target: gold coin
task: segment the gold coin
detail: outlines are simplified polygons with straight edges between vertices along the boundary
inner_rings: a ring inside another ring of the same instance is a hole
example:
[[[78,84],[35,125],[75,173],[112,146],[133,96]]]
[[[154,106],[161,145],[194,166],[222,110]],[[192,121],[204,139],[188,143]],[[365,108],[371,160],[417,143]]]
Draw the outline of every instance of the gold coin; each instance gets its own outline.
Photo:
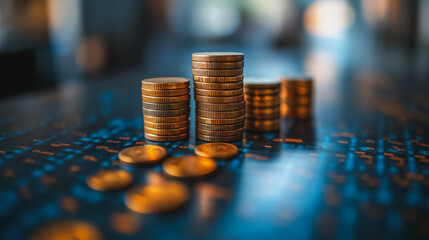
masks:
[[[280,108],[279,106],[275,108],[247,108],[246,111],[246,117],[249,118],[274,118],[280,116]]]
[[[206,124],[200,123],[196,123],[196,127],[199,129],[202,129],[216,131],[230,130],[234,130],[239,129],[244,127],[244,123],[230,124],[218,125]]]
[[[234,111],[217,112],[209,111],[205,111],[197,109],[196,111],[196,115],[202,117],[219,119],[232,118],[240,117],[245,115],[245,109]]]
[[[189,133],[179,134],[181,135],[169,136],[161,136],[153,134],[150,134],[145,132],[144,134],[146,139],[151,141],[160,142],[165,142],[182,141],[187,140],[189,137]]]
[[[252,102],[259,101],[259,102],[272,101],[278,100],[280,99],[279,96],[274,95],[270,95],[256,96],[246,95],[245,97],[246,101],[254,101]]]
[[[245,108],[245,102],[243,101],[240,102],[232,103],[218,104],[214,103],[210,103],[196,102],[196,109],[208,111],[214,111],[218,112],[227,111],[233,111],[243,109]]]
[[[163,78],[151,78],[142,80],[142,88],[147,89],[152,89],[156,90],[161,89],[169,89],[188,88],[189,86],[189,79],[177,77],[165,77]]]
[[[239,135],[242,136],[243,132],[243,128],[232,130],[215,131],[211,130],[199,129],[197,127],[197,134],[202,135],[210,136],[223,137],[230,137]]]
[[[243,61],[227,62],[206,62],[196,61],[192,61],[192,66],[193,68],[204,69],[236,69],[243,68],[244,64],[244,62]]]
[[[261,96],[266,95],[274,95],[279,96],[281,90],[280,88],[276,88],[270,89],[271,88],[263,89],[259,89],[247,88],[245,87],[244,89],[244,93],[247,95]]]
[[[229,142],[242,141],[243,137],[243,135],[240,135],[228,137],[222,137],[210,136],[199,134],[197,134],[197,139],[200,140],[208,142]]]
[[[272,119],[256,120],[246,119],[245,128],[249,131],[271,131],[278,130],[280,127],[280,119],[278,118],[274,118],[276,119]]]
[[[190,100],[190,96],[189,94],[187,95],[178,96],[168,97],[157,97],[142,95],[142,100],[146,102],[157,103],[173,103],[189,101]]]
[[[167,110],[161,110],[147,109],[143,108],[143,113],[145,116],[160,117],[169,117],[185,115],[189,114],[190,109],[188,108],[181,109]]]
[[[245,117],[244,116],[236,117],[238,118],[224,119],[206,118],[198,116],[196,117],[196,121],[197,123],[210,124],[214,124],[216,125],[221,124],[219,125],[226,124],[232,124],[241,123],[245,121]]]
[[[173,123],[187,121],[189,120],[189,115],[181,115],[183,116],[165,117],[160,117],[144,116],[144,121],[155,123]]]
[[[199,145],[194,149],[196,155],[203,157],[221,159],[228,159],[233,157],[237,155],[239,150],[236,146],[228,143],[207,143]]]
[[[95,190],[102,191],[107,191],[120,190],[127,187],[132,183],[133,179],[131,174],[123,170],[100,170],[95,174],[86,178],[86,182],[89,187]]]
[[[146,121],[144,121],[144,127],[160,129],[167,129],[189,127],[189,121],[178,122],[168,123],[154,123]]]
[[[145,133],[162,136],[173,136],[182,134],[187,133],[189,133],[189,127],[178,128],[172,129],[160,129],[145,127],[144,129]]]
[[[144,108],[148,109],[165,110],[171,110],[178,109],[189,108],[190,102],[188,101],[173,103],[154,103],[146,102],[142,101],[143,107]]]
[[[195,99],[197,102],[210,103],[229,103],[242,102],[244,99],[244,95],[233,96],[225,97],[212,97],[197,95],[195,95]]]
[[[214,83],[225,83],[238,82],[242,82],[243,80],[243,75],[238,75],[240,76],[224,77],[218,77],[200,76],[193,76],[193,78],[195,82]]]
[[[239,61],[243,61],[244,59],[244,55],[243,53],[233,52],[201,52],[199,53],[193,53],[192,56],[192,61],[196,61],[211,62],[213,61],[218,62],[224,62]]]
[[[141,91],[142,95],[158,97],[177,96],[185,95],[189,94],[189,88],[175,89],[166,89],[168,90],[160,89],[156,90],[146,89],[142,88]]]
[[[278,107],[279,103],[280,105],[280,100],[279,98],[275,98],[271,100],[266,100],[262,101],[260,100],[246,99],[246,107],[250,108],[263,107]]]
[[[164,172],[171,176],[178,177],[197,177],[206,175],[216,170],[217,166],[216,162],[209,158],[204,158],[196,156],[184,156],[180,157],[173,157],[169,158],[163,162],[162,167]]]
[[[243,87],[243,82],[222,83],[212,83],[198,82],[194,82],[195,89],[196,88],[202,89],[217,90],[225,90],[242,89]]]
[[[46,225],[39,229],[30,236],[29,240],[71,240],[75,239],[84,240],[102,240],[103,238],[101,231],[95,226],[89,223],[81,221],[71,220],[59,220]]]
[[[243,74],[243,69],[200,69],[194,68],[192,69],[192,73],[193,75],[204,76],[211,76],[215,77],[226,76],[224,77],[241,75]]]
[[[217,96],[221,97],[228,96],[233,96],[242,95],[243,93],[243,88],[231,90],[212,90],[195,88],[194,91],[195,91],[195,95],[210,96]]]
[[[154,145],[144,145],[140,146],[136,146],[127,148],[119,152],[118,157],[121,162],[129,164],[137,164],[154,163],[158,162],[163,159],[166,155],[167,154],[166,149],[160,146]]]
[[[244,81],[244,85],[246,88],[259,89],[268,89],[277,88],[279,89],[281,85],[279,80],[278,79],[262,78],[245,78]]]
[[[188,192],[185,185],[179,182],[175,181],[168,181],[158,185],[154,185],[140,186],[132,189],[126,193],[125,198],[125,203],[128,208],[136,212],[144,214],[165,212],[173,210],[183,205],[188,199]]]

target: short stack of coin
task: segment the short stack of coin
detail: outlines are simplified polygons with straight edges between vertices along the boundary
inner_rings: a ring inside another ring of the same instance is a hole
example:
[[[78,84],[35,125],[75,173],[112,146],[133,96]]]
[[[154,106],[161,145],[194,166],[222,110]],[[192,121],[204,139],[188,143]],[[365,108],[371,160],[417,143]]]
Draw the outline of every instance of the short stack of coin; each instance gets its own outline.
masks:
[[[243,90],[243,78],[244,54],[231,52],[212,52],[210,53],[196,53],[192,54],[192,70],[194,82],[194,89],[196,104],[196,116],[197,139],[210,142],[223,142],[240,141],[243,137],[243,133],[245,117],[245,106]]]
[[[189,139],[189,107],[190,99],[189,80],[185,78],[179,78],[171,77],[169,78],[156,78],[144,79],[142,82],[142,92],[143,108],[144,124],[145,138],[152,141],[179,141]]]
[[[244,85],[246,104],[246,122],[245,127],[247,131],[258,131],[262,132],[267,131],[274,131],[280,128],[280,80],[261,78],[246,78],[244,81]]]
[[[293,119],[306,119],[311,117],[312,111],[313,84],[312,77],[305,76],[301,77],[281,77],[281,113],[282,117]]]

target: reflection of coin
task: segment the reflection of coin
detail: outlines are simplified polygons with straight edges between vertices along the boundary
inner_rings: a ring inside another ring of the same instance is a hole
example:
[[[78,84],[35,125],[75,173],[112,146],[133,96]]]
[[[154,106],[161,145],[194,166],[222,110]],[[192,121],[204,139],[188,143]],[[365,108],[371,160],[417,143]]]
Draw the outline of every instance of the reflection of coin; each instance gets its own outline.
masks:
[[[170,181],[166,182],[164,181],[158,185],[154,185],[142,186],[134,188],[127,192],[125,198],[125,203],[128,208],[136,212],[141,213],[157,213],[169,211],[173,210],[183,205],[187,201],[188,197],[188,192],[185,186],[179,182],[175,181]]]
[[[243,61],[227,62],[206,62],[196,61],[192,61],[192,66],[193,68],[204,69],[236,69],[243,68],[244,64],[244,62]]]
[[[189,93],[188,95],[177,96],[169,97],[157,97],[142,95],[142,97],[143,101],[147,102],[156,103],[172,103],[189,101],[190,97]]]
[[[212,90],[195,88],[195,93],[196,95],[211,96],[217,96],[221,97],[228,96],[233,96],[242,95],[243,93],[243,88],[231,90]]]
[[[213,61],[220,62],[243,61],[244,59],[244,55],[243,53],[233,52],[201,52],[199,53],[193,53],[192,56],[192,61],[202,61],[209,62]]]
[[[164,161],[162,165],[163,171],[172,176],[177,177],[196,177],[206,175],[216,170],[217,166],[216,162],[209,158],[204,158],[196,156],[183,156],[181,157],[172,157]]]
[[[189,121],[178,122],[172,123],[155,123],[144,121],[144,127],[159,129],[167,129],[189,127]]]
[[[197,123],[196,126],[197,128],[202,129],[216,131],[231,130],[240,129],[238,128],[243,128],[243,123],[231,124],[217,125],[209,124]]]
[[[197,123],[210,124],[228,124],[243,123],[245,119],[245,117],[243,116],[235,118],[227,119],[219,119],[207,118],[196,116]]]
[[[69,220],[60,220],[62,221],[51,222],[53,223],[44,226],[36,231],[29,239],[32,240],[59,240],[57,239],[66,240],[71,239],[90,240],[102,240],[103,238],[101,233],[99,229],[95,226],[89,223],[81,221]]]
[[[161,110],[147,109],[143,108],[143,113],[145,116],[160,117],[171,117],[184,115],[189,114],[189,108],[180,109],[168,110]]]
[[[189,127],[178,128],[172,129],[160,129],[145,127],[144,129],[145,133],[157,135],[162,136],[173,136],[182,134],[187,133],[189,133]]]
[[[195,82],[214,83],[223,83],[238,82],[242,82],[243,78],[243,75],[238,75],[240,76],[223,77],[219,77],[201,76],[193,76],[193,78]]]
[[[142,102],[143,106],[143,108],[149,109],[160,110],[169,110],[178,109],[189,108],[189,101],[183,101],[185,102],[169,103],[158,103]]]
[[[243,128],[241,128],[239,129],[231,130],[217,131],[201,129],[197,129],[197,134],[210,136],[223,137],[230,137],[240,135],[244,134],[243,133]]]
[[[151,78],[142,80],[142,88],[147,89],[169,89],[188,88],[189,86],[189,79],[177,77],[169,77],[165,78]]]
[[[242,89],[243,87],[243,82],[222,83],[214,83],[198,82],[194,82],[195,89],[196,88],[202,89],[217,90],[223,90]]]
[[[165,90],[163,89],[159,89],[155,90],[147,89],[142,88],[141,91],[142,95],[153,96],[157,97],[176,96],[186,95],[189,94],[189,88],[175,89],[169,89]]]
[[[210,97],[198,95],[195,95],[195,99],[197,102],[210,103],[229,103],[242,102],[244,99],[244,95],[233,96],[225,97]]]
[[[181,115],[183,116],[165,117],[158,117],[144,116],[144,121],[155,123],[171,123],[187,121],[189,120],[189,115]]]
[[[205,111],[197,109],[196,111],[196,115],[198,116],[210,118],[221,119],[230,118],[234,118],[242,116],[244,116],[245,112],[245,109],[234,111],[217,112],[209,111]]]
[[[153,163],[157,162],[163,159],[166,155],[166,151],[163,147],[155,145],[144,145],[140,146],[136,146],[127,148],[119,152],[118,156],[120,160],[121,161],[128,164],[134,164]]]
[[[177,141],[187,140],[189,137],[189,133],[187,132],[183,134],[172,136],[161,136],[153,134],[152,134],[145,132],[145,134],[144,134],[146,139],[152,141],[160,142]]]
[[[208,142],[229,142],[242,141],[243,136],[241,135],[234,136],[228,137],[222,137],[210,136],[199,134],[197,132],[197,139]]]
[[[243,109],[245,108],[245,102],[243,101],[240,102],[232,103],[218,104],[214,103],[210,103],[196,102],[196,108],[200,110],[209,111],[214,111],[218,112],[227,111],[233,111]]]
[[[102,191],[106,191],[119,190],[125,188],[131,184],[133,179],[131,174],[123,170],[99,170],[97,173],[91,176],[87,177],[86,182],[89,187],[95,190]]]
[[[234,145],[227,143],[208,143],[199,145],[195,148],[195,152],[198,156],[212,158],[223,159],[227,159],[235,156],[238,152],[238,148]]]

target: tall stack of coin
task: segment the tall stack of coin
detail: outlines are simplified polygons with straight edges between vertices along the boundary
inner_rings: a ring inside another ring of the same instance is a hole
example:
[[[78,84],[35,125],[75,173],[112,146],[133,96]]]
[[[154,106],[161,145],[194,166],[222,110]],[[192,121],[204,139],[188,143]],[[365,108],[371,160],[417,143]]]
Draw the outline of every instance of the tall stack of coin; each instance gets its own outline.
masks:
[[[261,78],[246,78],[244,81],[244,85],[246,104],[246,122],[245,127],[247,131],[274,131],[280,129],[280,81],[278,80]]]
[[[144,122],[145,138],[152,141],[179,141],[188,139],[189,135],[189,107],[190,99],[189,80],[185,78],[180,78],[172,77],[170,78],[156,78],[144,79],[142,82],[142,92],[143,108]]]
[[[301,77],[281,77],[281,113],[282,117],[294,119],[306,119],[310,117],[312,113],[313,82],[312,78],[307,76]]]
[[[221,142],[240,141],[243,137],[243,133],[245,117],[245,105],[243,91],[243,78],[244,54],[231,52],[211,52],[207,53],[196,53],[192,54],[192,70],[194,81],[194,89],[196,104],[197,139],[210,142]]]

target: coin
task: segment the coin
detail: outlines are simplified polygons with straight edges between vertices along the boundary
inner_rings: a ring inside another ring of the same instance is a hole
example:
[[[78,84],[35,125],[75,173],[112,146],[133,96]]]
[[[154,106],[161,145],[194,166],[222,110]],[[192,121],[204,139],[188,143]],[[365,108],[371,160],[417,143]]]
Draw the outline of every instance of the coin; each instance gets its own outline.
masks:
[[[243,82],[222,83],[212,83],[198,82],[194,82],[195,89],[196,88],[202,89],[219,90],[225,90],[242,89],[243,87]]]
[[[246,117],[251,118],[274,118],[280,116],[280,110],[279,106],[275,108],[247,108],[246,111]]]
[[[169,175],[175,177],[197,177],[206,175],[216,170],[217,166],[216,162],[209,158],[204,158],[196,156],[183,156],[181,157],[172,157],[165,160],[162,165],[163,171]]]
[[[243,123],[232,124],[216,125],[210,124],[196,123],[196,127],[199,129],[211,130],[216,131],[229,130],[233,130],[241,128],[243,128]]]
[[[156,103],[172,103],[189,101],[190,97],[189,93],[188,95],[177,96],[169,97],[157,97],[142,95],[142,97],[143,101],[147,102]]]
[[[271,95],[255,96],[246,95],[245,98],[247,102],[247,100],[255,102],[257,101],[260,102],[273,101],[281,99],[278,97],[280,96]]]
[[[190,102],[188,101],[173,103],[154,103],[146,102],[142,101],[143,107],[144,108],[148,109],[165,110],[171,110],[178,109],[189,108]]]
[[[243,75],[234,76],[230,77],[216,77],[202,76],[198,76],[194,75],[193,78],[195,82],[215,83],[225,83],[238,82],[242,82],[243,80]]]
[[[230,137],[239,135],[242,136],[243,132],[243,128],[241,128],[233,130],[214,131],[212,130],[198,129],[197,127],[197,134],[202,135],[210,136],[223,137]]]
[[[243,61],[227,62],[206,62],[196,61],[192,61],[192,66],[193,68],[204,69],[234,69],[243,68],[244,64],[244,62]]]
[[[310,117],[312,112],[312,110],[311,105],[294,105],[282,103],[280,107],[281,112],[281,116],[286,118],[297,119],[305,119]]]
[[[243,74],[243,69],[200,69],[194,68],[192,69],[192,73],[193,75],[204,76],[214,76],[212,77],[226,76],[224,77],[241,75]]]
[[[204,144],[198,145],[194,150],[196,155],[203,157],[221,159],[228,159],[233,157],[237,155],[238,153],[238,148],[234,145],[227,143],[206,143]]]
[[[161,110],[147,109],[143,108],[143,113],[145,116],[160,117],[168,117],[179,116],[189,114],[189,108],[180,109],[170,110]]]
[[[222,137],[210,136],[199,134],[197,134],[197,139],[208,142],[229,142],[242,141],[243,136],[241,135],[234,136],[228,137]]]
[[[189,133],[189,127],[185,127],[172,129],[160,129],[145,127],[144,129],[145,133],[157,135],[162,136],[173,136],[182,134],[186,133]]]
[[[294,96],[292,99],[289,95],[287,98],[281,98],[281,102],[289,104],[298,105],[306,105],[311,104],[311,97],[309,96],[304,96],[300,95],[302,96]]]
[[[178,122],[168,123],[154,123],[146,121],[144,121],[144,127],[160,129],[167,129],[189,127],[189,121]]]
[[[144,116],[144,121],[155,123],[173,123],[187,121],[189,120],[189,115],[181,115],[183,116],[165,117],[160,117]]]
[[[209,118],[223,119],[228,118],[234,118],[238,117],[246,115],[245,114],[245,109],[234,111],[216,112],[210,111],[206,111],[197,109],[196,111],[196,115],[199,116]]]
[[[185,95],[189,94],[189,88],[175,89],[170,89],[166,90],[160,89],[156,90],[146,89],[142,88],[141,91],[142,95],[158,97],[177,96]]]
[[[278,130],[280,127],[280,119],[278,118],[274,119],[258,120],[254,120],[246,119],[245,127],[247,131],[269,131]]]
[[[154,90],[161,89],[169,89],[188,88],[189,86],[189,79],[177,77],[165,77],[163,78],[150,78],[142,80],[142,88],[147,89],[156,89]]]
[[[198,116],[196,118],[197,123],[210,124],[216,124],[214,125],[223,124],[233,124],[240,123],[244,122],[245,118],[244,116],[236,117],[238,118],[224,119],[220,119],[206,118]]]
[[[232,103],[218,104],[214,103],[210,103],[196,102],[196,108],[201,110],[210,111],[214,111],[218,112],[225,111],[233,111],[243,109],[245,108],[245,102],[243,101],[240,102]]]
[[[200,61],[209,62],[213,61],[220,62],[241,61],[245,60],[244,59],[244,55],[243,53],[233,52],[202,52],[198,53],[193,53],[192,56],[192,61]]]
[[[179,134],[181,135],[169,136],[162,136],[151,134],[145,132],[145,134],[144,134],[146,139],[152,141],[160,142],[179,141],[187,140],[189,137],[189,133]]]
[[[123,170],[100,170],[95,174],[86,178],[86,182],[89,187],[95,190],[102,191],[107,191],[120,190],[127,187],[132,183],[133,179],[131,174]]]
[[[129,164],[137,164],[154,163],[158,162],[163,159],[166,155],[167,154],[166,149],[160,146],[154,145],[144,145],[140,146],[136,146],[127,148],[119,152],[118,157],[121,162]]]
[[[233,96],[225,97],[212,97],[197,95],[195,95],[195,99],[197,102],[210,103],[229,103],[242,102],[244,99],[244,95]]]
[[[158,213],[170,211],[175,209],[183,205],[188,199],[188,192],[185,185],[179,182],[175,181],[162,182],[163,183],[159,185],[154,185],[140,186],[132,189],[126,193],[125,198],[125,203],[128,208],[136,212],[145,214],[154,213]]]
[[[89,223],[81,221],[73,220],[58,220],[48,224],[37,230],[30,236],[29,240],[70,240],[74,239],[85,240],[102,240],[103,238],[101,231],[95,226]]]
[[[250,78],[246,77],[244,80],[244,84],[246,88],[265,89],[276,88],[280,88],[281,85],[279,80],[278,79],[262,78]]]
[[[217,96],[221,97],[228,96],[233,96],[242,95],[243,93],[243,88],[231,90],[211,90],[195,88],[194,90],[196,95],[211,96]]]
[[[281,89],[279,88],[274,88],[260,89],[246,88],[245,86],[244,91],[246,95],[249,95],[259,96],[266,95],[274,95],[279,96]]]
[[[252,108],[261,107],[275,107],[279,105],[280,103],[280,99],[278,98],[273,98],[275,99],[262,101],[260,100],[246,99],[246,107]]]

